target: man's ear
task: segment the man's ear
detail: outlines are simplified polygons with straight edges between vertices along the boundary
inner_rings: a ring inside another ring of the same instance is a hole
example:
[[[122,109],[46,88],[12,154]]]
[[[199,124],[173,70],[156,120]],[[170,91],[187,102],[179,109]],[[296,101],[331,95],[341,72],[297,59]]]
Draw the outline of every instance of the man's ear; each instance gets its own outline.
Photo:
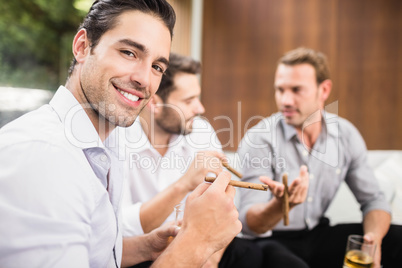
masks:
[[[90,43],[88,39],[86,29],[82,29],[77,32],[77,33],[74,38],[73,43],[73,53],[75,58],[77,62],[82,63],[87,55],[90,53]]]
[[[325,102],[328,98],[331,92],[332,88],[332,81],[330,79],[326,79],[320,84],[321,92],[321,96],[320,96],[322,101]]]

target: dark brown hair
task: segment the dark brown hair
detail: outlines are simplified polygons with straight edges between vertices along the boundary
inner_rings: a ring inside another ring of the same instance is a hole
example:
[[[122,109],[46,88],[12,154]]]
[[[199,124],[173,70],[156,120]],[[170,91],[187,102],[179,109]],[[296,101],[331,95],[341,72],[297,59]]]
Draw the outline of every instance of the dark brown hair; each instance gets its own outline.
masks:
[[[330,74],[327,60],[326,56],[322,53],[308,48],[301,47],[296,49],[295,49],[288,52],[279,60],[278,64],[293,65],[302,64],[304,63],[312,65],[314,67],[316,74],[316,80],[318,85],[322,83],[325,79],[330,79]]]
[[[169,66],[166,71],[162,78],[158,91],[155,93],[165,102],[171,92],[175,90],[174,78],[178,73],[199,74],[201,71],[201,66],[200,62],[195,60],[190,57],[185,56],[174,53],[171,53],[169,59]]]
[[[91,7],[88,13],[77,30],[86,29],[88,37],[91,43],[91,49],[95,48],[104,33],[114,28],[117,20],[117,17],[126,11],[137,10],[144,13],[149,14],[161,19],[168,29],[169,29],[171,37],[173,37],[173,29],[175,24],[176,18],[175,12],[169,3],[165,0],[96,0]],[[70,76],[74,69],[76,62],[75,58],[73,58],[68,74]]]

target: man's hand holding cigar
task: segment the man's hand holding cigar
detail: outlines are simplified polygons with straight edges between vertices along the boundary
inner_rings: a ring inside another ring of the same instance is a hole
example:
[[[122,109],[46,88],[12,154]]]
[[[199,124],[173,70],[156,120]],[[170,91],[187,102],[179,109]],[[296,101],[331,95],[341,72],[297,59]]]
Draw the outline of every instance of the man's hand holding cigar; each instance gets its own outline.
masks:
[[[288,185],[289,201],[289,207],[290,209],[299,204],[304,202],[306,198],[308,189],[309,181],[309,174],[306,166],[302,165],[300,169],[299,177],[293,180],[291,184]],[[260,177],[260,181],[268,185],[269,189],[275,197],[280,200],[283,198],[285,188],[282,182],[274,181],[267,177]],[[289,180],[292,178],[288,178]]]
[[[223,169],[221,163],[221,159],[225,159],[225,155],[223,153],[216,151],[201,151],[197,153],[194,159],[189,166],[188,170],[186,172],[183,177],[178,180],[177,185],[180,185],[187,192],[193,191],[199,184],[203,182],[205,177],[208,173],[212,173],[217,174],[221,173]]]
[[[264,233],[271,229],[283,219],[283,199],[285,187],[282,181],[276,181],[264,176],[260,176],[260,181],[268,186],[274,197],[268,202],[259,204],[251,208],[250,209],[247,214],[247,220],[250,227],[258,233]],[[306,166],[301,166],[299,175],[296,179],[288,178],[291,182],[288,186],[288,194],[289,210],[290,210],[297,205],[302,203],[306,200],[309,183],[309,174]]]

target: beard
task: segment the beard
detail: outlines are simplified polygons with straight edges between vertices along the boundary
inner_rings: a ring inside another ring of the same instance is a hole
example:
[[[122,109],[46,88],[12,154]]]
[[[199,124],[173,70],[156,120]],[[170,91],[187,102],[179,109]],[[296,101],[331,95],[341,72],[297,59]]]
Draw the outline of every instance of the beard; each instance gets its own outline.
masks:
[[[115,83],[120,84],[124,84],[113,78],[105,88],[98,84],[91,84],[81,78],[80,84],[82,93],[87,103],[87,108],[90,108],[95,115],[99,118],[99,123],[102,122],[111,126],[127,127],[132,125],[141,111],[144,109],[149,100],[149,95],[144,89],[131,85],[125,85],[122,87],[132,88],[143,93],[146,97],[141,101],[141,105],[135,108],[131,108],[120,105],[115,96],[117,90],[114,85]]]
[[[109,77],[108,73],[103,70],[95,54],[91,51],[91,55],[83,66],[79,75],[81,101],[81,105],[85,105],[86,111],[94,123],[112,128],[116,126],[125,127],[131,126],[139,114],[145,107],[149,101],[152,94],[144,87],[139,87],[137,83],[120,77]],[[136,107],[128,105],[122,101],[116,88],[125,88],[134,90],[142,93],[143,97],[140,104]]]
[[[166,107],[164,107],[160,117],[156,118],[155,117],[155,122],[159,128],[163,130],[167,133],[172,134],[183,135],[187,135],[191,133],[193,129],[192,128],[192,120],[193,120],[195,116],[186,119],[182,116],[180,116],[177,112],[170,108]]]

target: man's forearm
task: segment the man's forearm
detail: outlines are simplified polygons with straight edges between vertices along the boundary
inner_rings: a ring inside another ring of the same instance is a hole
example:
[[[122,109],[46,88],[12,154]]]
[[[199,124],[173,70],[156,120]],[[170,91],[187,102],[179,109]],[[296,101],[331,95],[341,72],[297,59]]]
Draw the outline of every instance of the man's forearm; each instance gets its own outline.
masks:
[[[156,260],[151,267],[156,268],[169,268],[173,267],[178,268],[197,267],[201,267],[206,261],[214,252],[211,252],[209,245],[205,244],[206,245],[200,244],[198,240],[190,236],[186,235],[177,235],[169,246]]]
[[[142,227],[145,233],[147,233],[160,226],[172,212],[175,205],[177,205],[186,195],[189,192],[178,184],[179,183],[174,183],[164,190],[156,195],[150,200],[142,205],[140,211],[140,219]]]
[[[248,210],[246,218],[248,227],[249,229],[258,234],[264,233],[274,228],[282,218],[282,207],[280,202],[275,198],[274,198],[267,203],[255,204]]]
[[[146,236],[135,236],[137,237],[133,237],[123,238],[123,251],[122,262],[121,266],[124,267],[128,267],[146,261],[151,260],[151,254],[150,256],[151,251],[145,246],[143,246],[147,244],[146,238],[147,240]]]
[[[363,225],[364,229],[364,233],[374,233],[377,237],[377,238],[382,240],[382,239],[386,234],[387,233],[390,226],[391,219],[391,215],[388,213],[384,211],[380,210],[374,210],[369,212],[365,215]]]

